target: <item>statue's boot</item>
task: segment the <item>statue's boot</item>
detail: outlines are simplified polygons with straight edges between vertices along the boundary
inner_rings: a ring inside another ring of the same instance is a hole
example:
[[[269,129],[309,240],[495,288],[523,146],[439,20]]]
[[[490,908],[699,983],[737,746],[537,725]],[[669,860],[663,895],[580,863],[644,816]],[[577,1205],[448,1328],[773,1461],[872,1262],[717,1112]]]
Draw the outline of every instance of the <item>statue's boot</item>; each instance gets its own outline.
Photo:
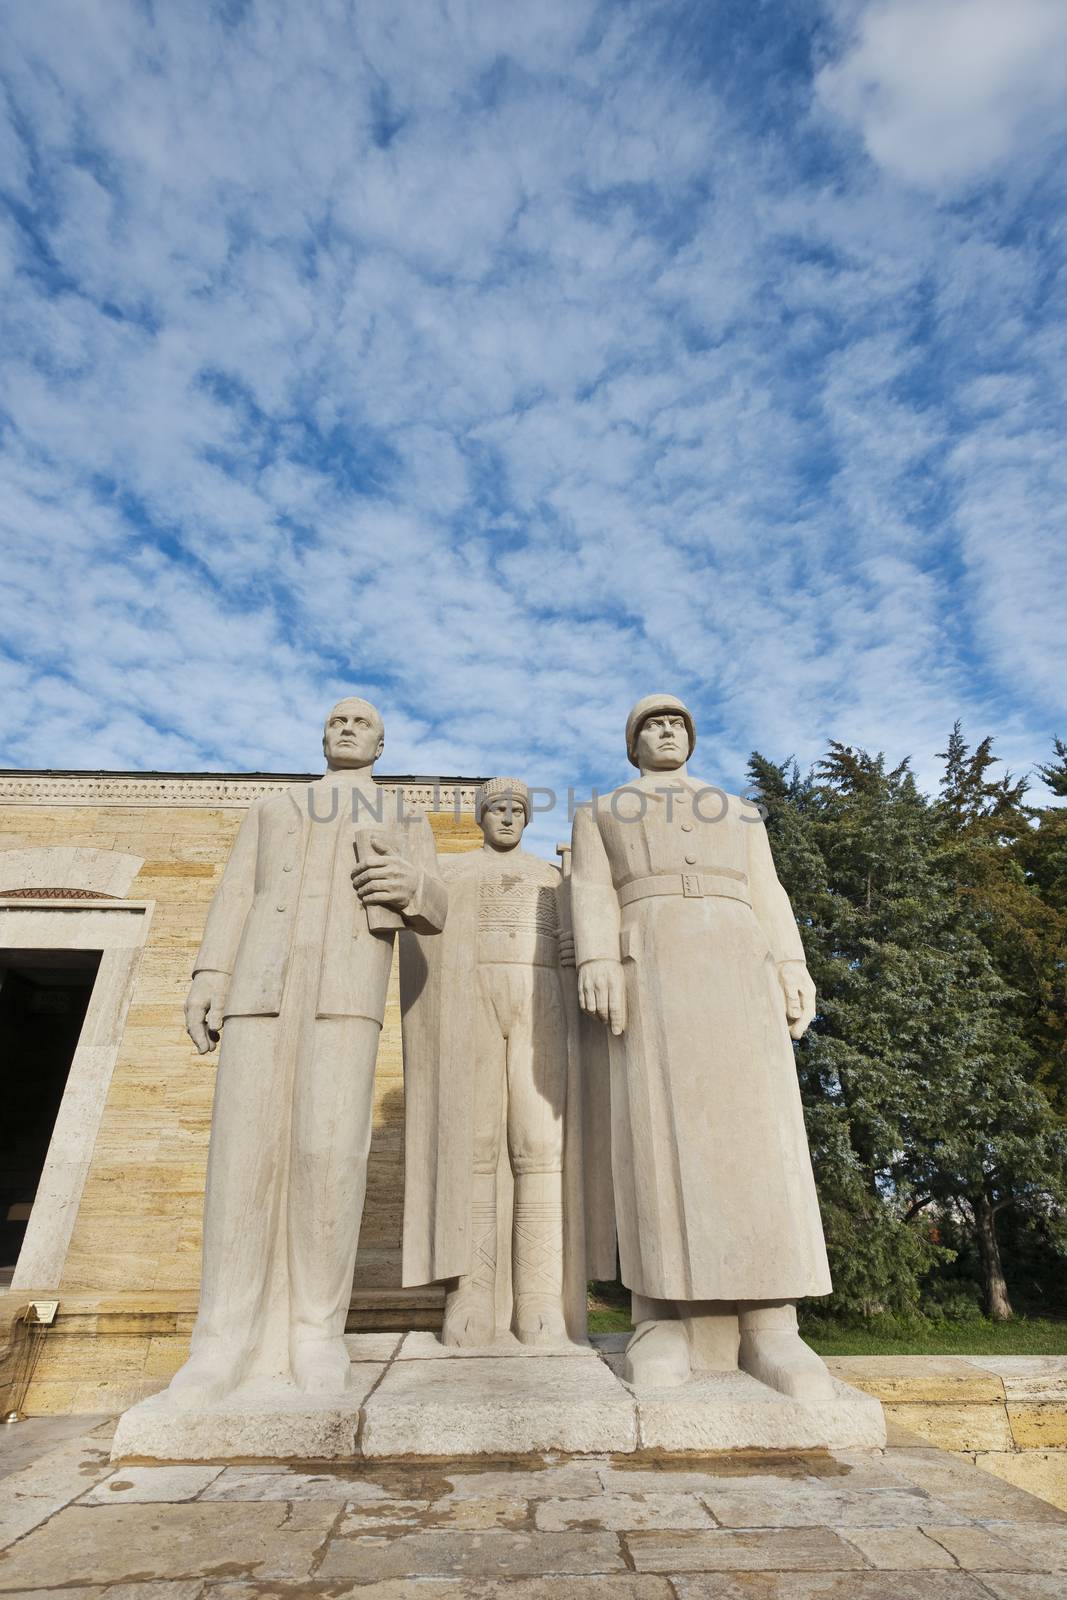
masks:
[[[351,1358],[342,1336],[294,1338],[291,1349],[291,1364],[294,1381],[303,1392],[315,1395],[344,1394],[351,1378]]]
[[[627,1346],[623,1366],[623,1379],[636,1388],[674,1387],[686,1382],[691,1372],[690,1348],[682,1322],[674,1319],[639,1322]]]
[[[167,1391],[168,1397],[179,1410],[188,1411],[210,1408],[238,1386],[244,1375],[248,1354],[242,1345],[235,1345],[217,1337],[205,1337],[196,1342],[189,1358],[172,1379]]]
[[[563,1245],[562,1174],[558,1168],[550,1171],[517,1171],[515,1178],[513,1233],[513,1332],[526,1345],[557,1346],[569,1342],[563,1311]]]
[[[739,1366],[765,1384],[794,1399],[811,1403],[833,1400],[835,1393],[831,1376],[821,1359],[800,1339],[795,1304],[791,1302],[743,1303],[739,1306],[740,1341]]]
[[[496,1211],[496,1170],[475,1170],[472,1183],[471,1216],[472,1237],[471,1250],[472,1272],[459,1278],[454,1289],[447,1293],[441,1337],[442,1344],[454,1347],[477,1347],[491,1345],[496,1335],[495,1298],[497,1257]]]

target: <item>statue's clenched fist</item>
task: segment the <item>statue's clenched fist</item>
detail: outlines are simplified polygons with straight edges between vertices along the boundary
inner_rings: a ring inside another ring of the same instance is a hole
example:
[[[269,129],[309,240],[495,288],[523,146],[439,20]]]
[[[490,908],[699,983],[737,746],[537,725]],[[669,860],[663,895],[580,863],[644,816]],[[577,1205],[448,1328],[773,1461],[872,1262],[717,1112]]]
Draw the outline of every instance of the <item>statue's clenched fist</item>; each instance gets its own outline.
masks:
[[[201,970],[195,974],[189,991],[184,1010],[186,1029],[199,1054],[203,1055],[215,1050],[223,1023],[223,1012],[229,981],[228,974],[209,970]]]

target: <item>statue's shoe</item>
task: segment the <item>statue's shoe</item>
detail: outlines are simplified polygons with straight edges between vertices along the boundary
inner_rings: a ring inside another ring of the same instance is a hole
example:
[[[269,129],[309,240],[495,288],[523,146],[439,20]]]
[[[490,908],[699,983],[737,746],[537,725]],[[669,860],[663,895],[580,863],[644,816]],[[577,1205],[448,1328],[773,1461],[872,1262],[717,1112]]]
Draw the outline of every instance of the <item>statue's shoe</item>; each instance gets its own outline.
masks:
[[[179,1410],[190,1411],[211,1408],[238,1386],[243,1376],[244,1352],[226,1348],[223,1344],[212,1341],[201,1345],[172,1379],[167,1391],[167,1397]]]
[[[314,1340],[301,1340],[294,1342],[291,1352],[292,1374],[297,1385],[304,1393],[321,1395],[342,1394],[349,1384],[351,1372],[351,1359],[342,1337],[333,1337]]]
[[[513,1324],[514,1335],[524,1344],[534,1346],[559,1346],[569,1342],[564,1316],[559,1301],[534,1295],[520,1295],[516,1296]]]
[[[492,1295],[474,1284],[465,1283],[446,1295],[445,1311],[441,1335],[441,1344],[451,1347],[483,1347],[491,1345],[495,1338],[495,1311]]]
[[[832,1378],[820,1357],[806,1345],[796,1330],[771,1328],[762,1330],[742,1330],[739,1353],[739,1366],[761,1382],[792,1398],[803,1402],[814,1403],[832,1400],[835,1394]]]
[[[637,1327],[627,1346],[623,1368],[624,1380],[637,1388],[679,1386],[688,1379],[691,1371],[690,1352],[684,1328],[680,1320],[642,1321]]]

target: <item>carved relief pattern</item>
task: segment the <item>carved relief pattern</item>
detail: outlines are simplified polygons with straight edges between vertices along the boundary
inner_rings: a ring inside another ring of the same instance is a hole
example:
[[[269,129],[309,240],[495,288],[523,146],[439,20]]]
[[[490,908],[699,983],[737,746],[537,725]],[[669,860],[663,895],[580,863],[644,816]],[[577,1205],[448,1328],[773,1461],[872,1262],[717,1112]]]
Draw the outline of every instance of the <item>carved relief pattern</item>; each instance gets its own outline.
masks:
[[[201,808],[247,808],[256,799],[314,779],[315,775],[229,777],[212,775],[162,776],[79,774],[44,775],[10,772],[0,775],[0,805],[151,806]],[[403,790],[405,811],[411,814],[473,812],[477,783],[454,783],[383,777],[382,785]]]
[[[478,924],[480,931],[503,931],[532,930],[549,935],[558,935],[558,921],[556,895],[553,888],[535,884],[519,878],[506,875],[499,879],[483,879],[479,890]]]
[[[97,890],[80,888],[48,887],[24,887],[0,891],[0,899],[69,900],[114,900],[119,897]]]
[[[514,1267],[516,1287],[524,1293],[540,1293],[558,1298],[563,1254],[561,1201],[532,1200],[517,1194],[513,1228]]]

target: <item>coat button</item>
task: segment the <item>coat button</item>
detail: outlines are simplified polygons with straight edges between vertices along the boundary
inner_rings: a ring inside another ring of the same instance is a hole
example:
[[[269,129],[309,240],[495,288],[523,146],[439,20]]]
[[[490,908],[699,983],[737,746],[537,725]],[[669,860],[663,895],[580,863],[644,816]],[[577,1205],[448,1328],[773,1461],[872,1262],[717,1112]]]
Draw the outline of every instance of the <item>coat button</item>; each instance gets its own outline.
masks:
[[[283,865],[283,872],[287,873],[292,871],[292,863],[287,861]]]
[[[687,865],[695,865],[697,858],[695,854],[686,854],[684,859]]]
[[[693,831],[693,823],[689,821],[685,821],[681,823],[681,830],[686,833]]]
[[[287,903],[283,901],[277,903],[277,912],[285,912],[287,908]]]

